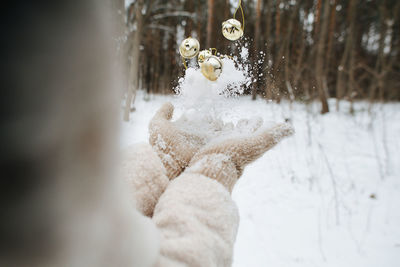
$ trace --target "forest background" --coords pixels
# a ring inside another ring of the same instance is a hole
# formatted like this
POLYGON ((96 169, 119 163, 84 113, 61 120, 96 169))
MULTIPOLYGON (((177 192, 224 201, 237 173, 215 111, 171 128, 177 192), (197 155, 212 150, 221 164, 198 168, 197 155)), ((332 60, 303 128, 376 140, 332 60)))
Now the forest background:
MULTIPOLYGON (((242 2, 245 16, 245 38, 240 41, 249 45, 249 59, 252 67, 251 74, 258 80, 245 90, 254 99, 261 97, 279 102, 283 97, 290 100, 309 101, 317 99, 322 102, 321 112, 325 113, 334 108, 339 109, 339 102, 344 99, 350 101, 361 99, 372 101, 400 101, 400 1, 391 0, 253 0, 242 2), (329 107, 327 99, 332 97, 337 98, 336 107, 329 107)), ((234 54, 236 47, 221 34, 221 23, 231 17, 237 6, 239 1, 225 0, 116 0, 111 2, 120 25, 116 38, 118 45, 118 55, 126 68, 124 88, 127 93, 126 103, 134 103, 137 88, 142 89, 148 93, 171 94, 179 79, 185 73, 178 51, 179 44, 185 37, 192 36, 200 41, 201 49, 216 47, 221 54, 234 54)), ((237 18, 241 20, 240 11, 237 18)))

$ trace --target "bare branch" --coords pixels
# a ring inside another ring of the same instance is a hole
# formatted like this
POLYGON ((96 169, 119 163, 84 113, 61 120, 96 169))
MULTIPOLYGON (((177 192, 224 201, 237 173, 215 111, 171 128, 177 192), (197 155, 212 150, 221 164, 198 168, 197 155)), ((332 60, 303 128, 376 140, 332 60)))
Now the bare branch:
POLYGON ((175 29, 173 27, 157 24, 151 24, 146 27, 153 29, 157 29, 165 31, 169 33, 173 34, 175 33, 175 29))
POLYGON ((188 17, 194 20, 196 20, 196 16, 194 13, 183 11, 173 11, 168 13, 158 14, 151 17, 155 20, 158 20, 171 17, 188 17))

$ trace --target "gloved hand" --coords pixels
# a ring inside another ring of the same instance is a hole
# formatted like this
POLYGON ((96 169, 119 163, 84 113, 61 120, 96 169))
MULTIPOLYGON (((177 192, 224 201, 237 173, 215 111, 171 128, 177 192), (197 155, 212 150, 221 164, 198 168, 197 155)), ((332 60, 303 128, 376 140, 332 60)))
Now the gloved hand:
POLYGON ((215 120, 210 118, 197 122, 190 120, 183 116, 178 120, 174 122, 170 121, 172 117, 174 109, 173 105, 170 103, 165 103, 157 112, 150 122, 149 127, 150 138, 149 142, 160 158, 167 172, 167 176, 171 179, 176 178, 188 165, 194 154, 209 141, 210 137, 216 136, 227 127, 221 120, 215 120), (196 130, 187 129, 192 125, 198 123, 199 124, 192 127, 196 130))
POLYGON ((216 180, 222 184, 231 192, 238 178, 242 175, 244 167, 248 164, 254 161, 275 145, 285 137, 294 134, 294 129, 288 124, 279 124, 267 130, 260 130, 252 134, 219 141, 215 141, 202 148, 192 159, 186 172, 202 174, 208 177, 216 180))

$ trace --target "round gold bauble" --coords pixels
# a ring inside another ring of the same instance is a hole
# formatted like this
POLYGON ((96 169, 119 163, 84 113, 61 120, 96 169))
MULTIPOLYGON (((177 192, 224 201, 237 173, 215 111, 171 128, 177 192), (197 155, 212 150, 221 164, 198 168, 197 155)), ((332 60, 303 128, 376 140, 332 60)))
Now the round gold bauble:
POLYGON ((180 55, 184 58, 186 59, 190 59, 196 57, 198 54, 200 50, 200 45, 198 40, 190 37, 184 40, 183 40, 179 48, 180 55))
POLYGON ((239 39, 243 36, 243 31, 241 23, 238 20, 234 19, 228 19, 222 23, 222 33, 227 40, 235 41, 239 39))
POLYGON ((211 55, 210 57, 206 58, 202 64, 200 64, 200 68, 202 73, 208 80, 212 81, 216 81, 221 74, 222 72, 222 66, 223 68, 222 62, 217 56, 211 55))
POLYGON ((198 61, 199 65, 200 65, 208 58, 212 56, 212 52, 209 50, 204 50, 200 51, 200 52, 198 56, 198 61))

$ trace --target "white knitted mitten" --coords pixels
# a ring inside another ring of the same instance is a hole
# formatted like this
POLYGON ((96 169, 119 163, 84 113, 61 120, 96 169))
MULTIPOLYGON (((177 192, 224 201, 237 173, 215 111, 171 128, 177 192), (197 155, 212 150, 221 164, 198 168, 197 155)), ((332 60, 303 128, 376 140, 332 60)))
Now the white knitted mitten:
POLYGON ((211 119, 200 122, 190 121, 184 116, 174 122, 170 121, 173 115, 174 107, 171 103, 165 103, 157 112, 151 121, 149 127, 150 139, 149 141, 153 148, 157 153, 164 165, 169 179, 174 179, 187 167, 191 159, 196 152, 208 142, 210 136, 218 135, 218 132, 222 131, 224 126, 223 122, 219 120, 215 120, 211 119), (197 128, 207 128, 207 131, 195 131, 187 129, 192 123, 198 123, 197 128))
POLYGON ((290 124, 279 124, 269 129, 258 131, 252 134, 220 141, 215 141, 201 149, 192 159, 186 172, 197 173, 201 174, 216 180, 225 186, 231 192, 236 181, 242 174, 244 167, 248 164, 254 161, 275 145, 285 137, 294 134, 294 130, 290 124))

